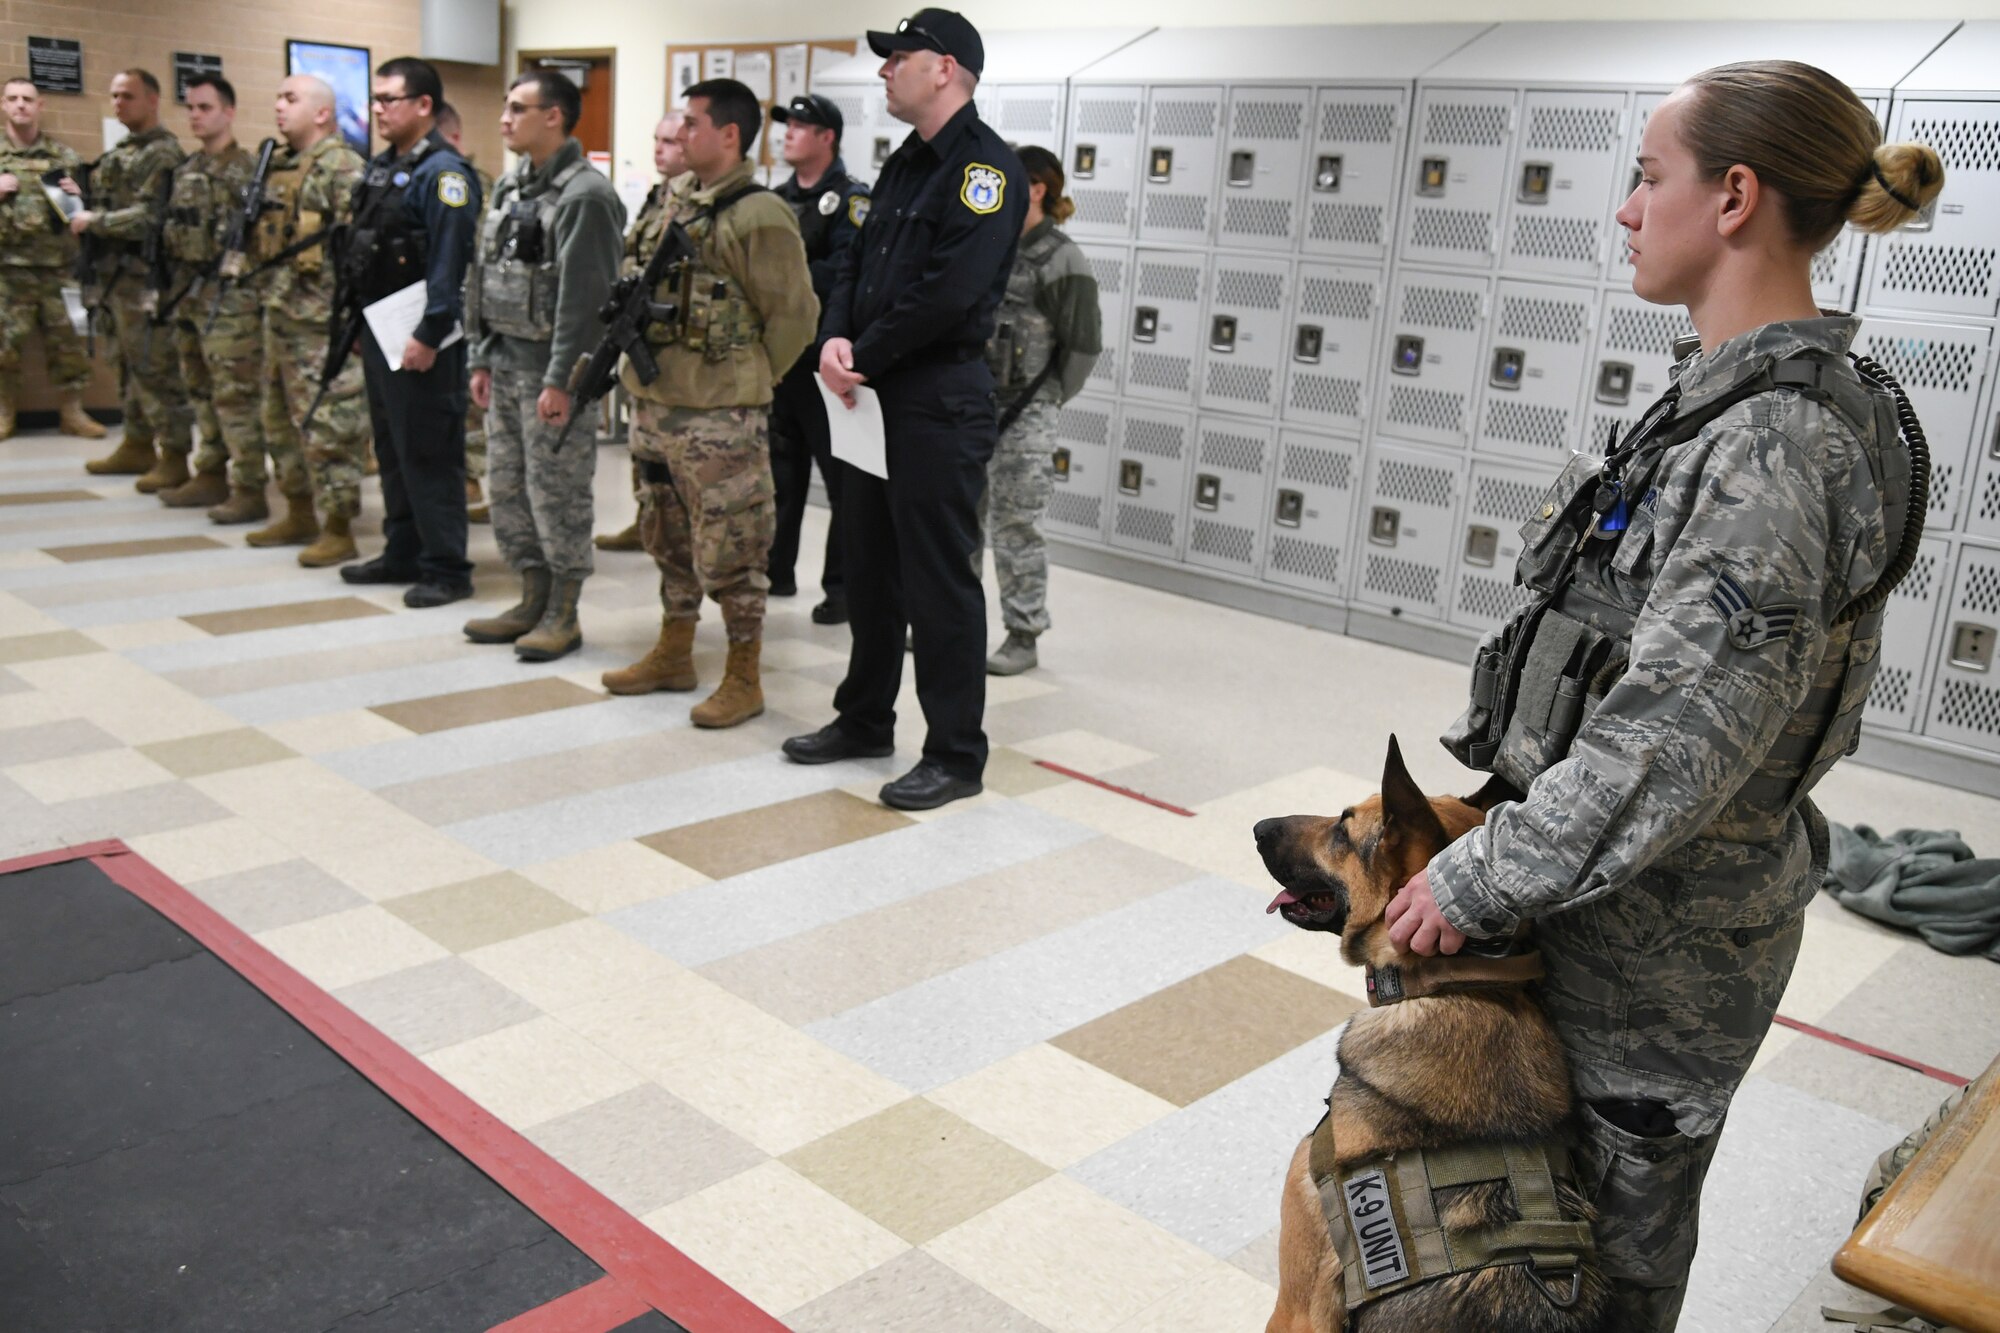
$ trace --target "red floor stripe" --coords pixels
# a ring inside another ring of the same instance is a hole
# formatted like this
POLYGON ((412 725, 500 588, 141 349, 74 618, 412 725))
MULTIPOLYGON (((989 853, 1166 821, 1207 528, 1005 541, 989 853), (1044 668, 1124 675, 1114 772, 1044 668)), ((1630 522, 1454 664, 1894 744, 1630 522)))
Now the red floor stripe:
POLYGON ((0 863, 0 875, 66 861, 89 858, 108 876, 193 936, 612 1276, 627 1292, 696 1333, 788 1333, 786 1328, 495 1117, 119 841, 112 840, 0 863))
POLYGON ((1128 788, 1117 785, 1047 760, 1035 760, 1038 766, 1068 778, 1101 788, 1182 817, 1195 817, 1195 812, 1160 800, 1128 788))
POLYGON ((1780 1025, 1844 1048, 1888 1062, 1957 1087, 1964 1087, 1971 1081, 1965 1077, 1807 1023, 1777 1014, 1774 1019, 1780 1025))
POLYGON ((653 1308, 627 1290, 614 1278, 608 1276, 493 1327, 488 1333, 605 1333, 648 1312, 653 1308))

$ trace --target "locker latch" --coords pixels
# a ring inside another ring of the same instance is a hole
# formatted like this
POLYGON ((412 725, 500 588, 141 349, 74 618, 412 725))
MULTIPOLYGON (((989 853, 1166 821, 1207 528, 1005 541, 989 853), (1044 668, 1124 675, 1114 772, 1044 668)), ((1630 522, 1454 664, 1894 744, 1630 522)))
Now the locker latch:
POLYGON ((1157 308, 1140 306, 1135 310, 1132 334, 1133 341, 1148 343, 1156 342, 1159 325, 1159 312, 1157 308))
POLYGON ((1210 343, 1210 349, 1220 353, 1233 353, 1237 335, 1237 321, 1235 317, 1226 315, 1215 315, 1212 320, 1210 343))
POLYGON ((1321 360, 1324 338, 1322 326, 1302 324, 1296 328, 1294 351, 1294 359, 1300 363, 1311 364, 1318 364, 1321 360))
POLYGON ((1075 146, 1073 158, 1072 176, 1079 179, 1091 179, 1094 175, 1096 150, 1094 145, 1080 143, 1075 146))
POLYGON ((1520 202, 1532 205, 1542 205, 1548 202, 1552 182, 1553 168, 1552 164, 1540 162, 1523 163, 1518 196, 1520 202))
POLYGON ((892 141, 887 137, 877 137, 874 141, 872 153, 873 166, 878 169, 885 165, 893 150, 892 141))
POLYGON ((1617 361, 1604 361, 1600 365, 1595 391, 1597 401, 1613 405, 1623 405, 1629 403, 1634 381, 1635 369, 1631 364, 1617 361))
POLYGON ((1228 185, 1234 188, 1246 188, 1254 184, 1255 168, 1255 152, 1247 150, 1231 151, 1228 167, 1228 185))
POLYGON ((1138 460, 1121 460, 1118 486, 1122 493, 1135 496, 1140 494, 1143 483, 1143 463, 1138 460))
POLYGON ((1422 159, 1416 191, 1420 197, 1440 197, 1445 194, 1448 175, 1449 159, 1444 157, 1427 157, 1422 159))
POLYGON ((1933 229, 1939 200, 1934 199, 1921 210, 1915 218, 1902 226, 1901 230, 1909 232, 1927 232, 1933 229))
POLYGON ((1993 433, 1989 445, 1989 456, 2000 460, 2000 415, 1996 415, 1993 433))
POLYGON ((1420 375, 1424 352, 1424 339, 1420 336, 1401 334, 1395 340, 1392 367, 1394 373, 1413 376, 1420 375))
POLYGON ((1396 546, 1401 524, 1399 510, 1386 507, 1376 507, 1371 510, 1369 529, 1369 539, 1371 543, 1388 546, 1396 546))
POLYGON ((1304 512, 1304 496, 1300 491, 1281 489, 1277 493, 1277 499, 1274 520, 1280 526, 1296 528, 1301 526, 1304 512))
POLYGON ((1519 349, 1501 347, 1494 350, 1489 379, 1493 387, 1510 390, 1518 390, 1524 372, 1525 354, 1519 349))
POLYGON ((1148 174, 1149 181, 1156 183, 1170 183, 1172 175, 1173 151, 1171 147, 1154 147, 1151 151, 1148 174))
POLYGON ((1497 529, 1481 525, 1468 525, 1464 551, 1464 562, 1469 565, 1490 568, 1497 563, 1499 544, 1499 533, 1497 529))
POLYGON ((1218 475, 1202 473, 1197 475, 1193 504, 1195 508, 1212 512, 1218 510, 1221 499, 1221 479, 1218 475))
POLYGON ((1962 622, 1954 626, 1950 647, 1949 664, 1955 667, 1976 672, 1989 672, 1993 663, 1996 633, 1991 627, 1972 623, 1962 622))
POLYGON ((1320 155, 1317 159, 1313 188, 1317 192, 1336 192, 1340 190, 1343 171, 1343 157, 1339 155, 1320 155))
POLYGON ((1052 456, 1054 481, 1066 483, 1070 480, 1072 457, 1071 451, 1066 447, 1056 447, 1052 456))

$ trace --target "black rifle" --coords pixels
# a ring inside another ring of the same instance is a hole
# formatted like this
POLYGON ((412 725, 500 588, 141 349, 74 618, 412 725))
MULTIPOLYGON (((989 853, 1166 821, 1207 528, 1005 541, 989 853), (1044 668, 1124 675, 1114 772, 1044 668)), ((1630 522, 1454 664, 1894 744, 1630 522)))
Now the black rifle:
POLYGON ((239 207, 233 215, 220 252, 211 268, 198 275, 190 285, 189 293, 200 286, 208 276, 219 273, 220 280, 209 310, 203 333, 212 331, 230 287, 248 276, 248 250, 263 212, 274 206, 265 196, 272 162, 277 145, 276 139, 268 137, 261 142, 253 175, 243 191, 239 207))
POLYGON ((674 270, 696 257, 695 246, 683 225, 671 220, 642 272, 619 279, 598 315, 607 328, 599 345, 570 375, 571 412, 551 449, 560 451, 576 421, 615 385, 621 359, 629 357, 640 384, 650 384, 659 376, 659 366, 644 335, 651 324, 674 324, 682 317, 678 303, 657 303, 652 295, 674 270))
POLYGON ((165 232, 170 214, 170 202, 174 185, 174 170, 163 171, 157 193, 152 203, 152 212, 147 231, 141 245, 141 257, 146 269, 142 308, 147 314, 146 354, 150 355, 152 332, 166 317, 160 312, 163 304, 170 309, 173 302, 166 297, 171 285, 172 263, 165 246, 165 232))
POLYGON ((350 226, 343 224, 331 229, 330 247, 334 253, 335 290, 328 323, 330 339, 315 396, 299 427, 302 446, 312 423, 332 384, 342 371, 364 326, 365 319, 363 303, 353 283, 346 278, 348 267, 343 252, 352 240, 350 226))
POLYGON ((1064 350, 1059 343, 1052 347, 1050 356, 1042 368, 999 418, 996 435, 1004 436, 1048 381, 1065 355, 1064 350))

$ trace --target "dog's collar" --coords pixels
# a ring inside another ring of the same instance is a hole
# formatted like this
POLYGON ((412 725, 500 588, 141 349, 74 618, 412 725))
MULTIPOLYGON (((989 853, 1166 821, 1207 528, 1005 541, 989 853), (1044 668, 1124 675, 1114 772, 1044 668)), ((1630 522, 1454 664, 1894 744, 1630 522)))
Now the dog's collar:
POLYGON ((1539 952, 1531 951, 1499 957, 1460 954, 1421 958, 1405 963, 1370 966, 1366 968, 1366 983, 1370 1007, 1382 1007, 1408 999, 1496 987, 1518 985, 1542 979, 1546 974, 1539 952))

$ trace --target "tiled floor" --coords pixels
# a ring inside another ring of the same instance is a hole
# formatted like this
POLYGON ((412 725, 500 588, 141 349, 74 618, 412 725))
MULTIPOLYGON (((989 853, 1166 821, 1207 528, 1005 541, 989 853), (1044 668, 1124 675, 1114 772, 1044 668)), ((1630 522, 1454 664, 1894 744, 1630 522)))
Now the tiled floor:
MULTIPOLYGON (((1272 1303, 1278 1182, 1331 1079, 1334 1033, 1362 995, 1328 941, 1289 930, 1261 910, 1271 891, 1248 838, 1257 817, 1338 807, 1371 791, 1386 734, 1400 732, 1421 780, 1441 790, 1476 785, 1426 742, 1459 708, 1462 667, 1059 570, 1042 671, 993 684, 987 795, 912 818, 875 805, 873 789, 913 761, 919 714, 906 687, 903 749, 895 759, 806 769, 781 761, 777 742, 826 721, 846 632, 809 623, 811 595, 772 604, 764 718, 723 734, 688 726, 689 695, 608 699, 597 675, 643 652, 657 622, 655 576, 643 556, 606 555, 584 595, 585 652, 537 667, 461 638, 470 607, 408 613, 393 590, 356 590, 81 470, 83 443, 43 435, 0 446, 0 856, 118 836, 650 1225, 803 1333, 1204 1333, 1260 1329, 1272 1303), (1041 759, 1192 811, 1181 815, 1056 774, 1041 759)), ((1823 1275, 1870 1158, 1924 1116, 1946 1089, 1924 1077, 1779 1029, 1737 1101, 1706 1199, 1701 1256, 1683 1327, 1695 1333, 1816 1329, 1820 1302, 1856 1302, 1823 1275)), ((2000 1048, 2000 969, 1944 956, 1820 901, 1783 1011, 1947 1068, 1974 1073, 2000 1048)), ((1823 806, 1847 822, 1963 828, 1989 853, 2000 803, 1848 765, 1822 786, 1823 806)), ((629 515, 623 455, 600 451, 600 511, 607 525, 629 515)), ((474 528, 481 603, 512 600, 487 528, 474 528)), ((713 681, 724 651, 713 615, 698 638, 697 665, 713 681)))

